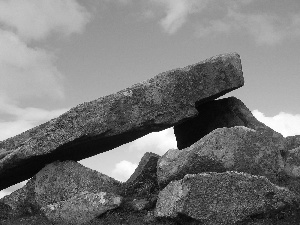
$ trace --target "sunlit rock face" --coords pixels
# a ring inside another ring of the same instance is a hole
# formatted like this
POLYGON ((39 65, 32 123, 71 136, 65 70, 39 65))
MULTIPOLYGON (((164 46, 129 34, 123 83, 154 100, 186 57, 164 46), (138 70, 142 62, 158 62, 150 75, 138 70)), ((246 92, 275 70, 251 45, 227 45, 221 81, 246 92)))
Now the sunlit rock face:
POLYGON ((256 175, 261 175, 265 176, 273 182, 278 183, 279 176, 282 172, 284 163, 280 151, 282 147, 282 141, 256 131, 252 129, 240 126, 229 128, 219 128, 213 131, 189 147, 182 150, 172 149, 167 152, 159 159, 157 171, 158 177, 158 181, 160 188, 164 187, 172 180, 182 179, 186 174, 190 174, 206 172, 215 172, 236 171, 245 172, 256 175))

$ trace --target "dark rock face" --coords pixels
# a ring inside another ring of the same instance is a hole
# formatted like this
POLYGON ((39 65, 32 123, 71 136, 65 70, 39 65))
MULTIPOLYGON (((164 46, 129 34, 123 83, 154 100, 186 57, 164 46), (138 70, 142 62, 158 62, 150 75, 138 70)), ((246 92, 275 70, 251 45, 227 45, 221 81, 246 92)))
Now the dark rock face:
MULTIPOLYGON (((246 107, 242 101, 234 97, 230 97, 224 99, 216 100, 205 103, 199 107, 197 107, 198 112, 199 112, 197 116, 183 123, 174 126, 174 132, 176 137, 178 150, 179 149, 187 148, 196 142, 209 133, 218 128, 240 126, 248 127, 257 131, 262 132, 266 135, 266 133, 283 138, 283 136, 257 120, 252 114, 250 110, 246 107)), ((299 143, 300 146, 300 140, 299 143)))
MULTIPOLYGON (((237 222, 248 221, 255 217, 255 215, 259 215, 263 218, 270 218, 281 211, 285 211, 288 208, 295 213, 299 213, 299 200, 296 195, 287 189, 276 186, 264 177, 249 175, 251 174, 232 172, 227 172, 223 173, 204 173, 191 175, 187 175, 181 180, 171 182, 160 192, 156 207, 155 213, 156 217, 174 218, 178 218, 183 215, 194 219, 199 222, 194 224, 216 225, 217 224, 237 224, 237 222)), ((285 215, 288 219, 290 215, 285 215)))
POLYGON ((170 181, 181 179, 187 174, 192 174, 206 172, 222 172, 234 170, 234 171, 245 172, 255 175, 261 175, 265 176, 273 182, 278 183, 278 177, 283 169, 284 162, 279 150, 284 149, 284 141, 280 138, 278 139, 267 135, 265 136, 258 132, 249 128, 236 126, 231 128, 219 128, 210 133, 188 148, 182 150, 172 149, 166 153, 159 159, 157 171, 159 187, 164 188, 170 181))
POLYGON ((57 118, 0 143, 1 154, 0 165, 0 190, 23 180, 30 178, 46 165, 57 160, 80 160, 114 148, 143 136, 151 132, 166 129, 197 115, 195 105, 200 107, 202 103, 209 101, 240 87, 244 84, 240 59, 238 54, 232 53, 214 57, 196 64, 162 73, 151 79, 110 95, 77 106, 57 118))
POLYGON ((154 194, 157 194, 159 189, 158 187, 157 178, 157 162, 160 157, 159 155, 150 152, 146 152, 148 153, 145 153, 135 171, 127 181, 123 184, 124 188, 123 190, 123 194, 127 196, 137 197, 141 196, 146 197, 144 196, 149 196, 149 197, 154 194))
POLYGON ((285 176, 280 185, 288 187, 290 190, 296 193, 300 196, 300 147, 293 149, 288 151, 287 154, 286 158, 284 162, 284 174, 285 176))
POLYGON ((300 147, 300 135, 296 135, 294 136, 290 136, 286 137, 286 149, 289 150, 296 149, 294 148, 300 147))

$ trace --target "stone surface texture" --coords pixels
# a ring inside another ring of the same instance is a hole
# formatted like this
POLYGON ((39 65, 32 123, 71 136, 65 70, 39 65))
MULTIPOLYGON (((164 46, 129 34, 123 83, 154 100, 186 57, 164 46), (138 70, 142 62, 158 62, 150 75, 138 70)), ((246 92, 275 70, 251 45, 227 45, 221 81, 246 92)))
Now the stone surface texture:
POLYGON ((109 210, 119 207, 122 201, 122 197, 111 193, 106 192, 92 193, 86 191, 77 194, 71 198, 67 200, 54 203, 41 208, 41 209, 49 220, 54 223, 63 225, 64 224, 80 225, 88 222, 109 210))
POLYGON ((286 137, 286 149, 289 150, 296 149, 294 148, 300 147, 300 135, 296 135, 294 136, 290 136, 286 137))
POLYGON ((159 188, 158 189, 157 176, 157 163, 160 156, 154 153, 148 152, 146 152, 139 163, 139 164, 135 171, 130 177, 123 185, 124 189, 123 188, 123 193, 124 195, 128 195, 136 197, 141 196, 149 196, 158 192, 159 188))
POLYGON ((190 175, 186 175, 182 180, 173 181, 160 192, 156 207, 155 217, 176 218, 182 216, 191 217, 199 222, 194 224, 216 225, 220 224, 235 224, 240 221, 247 220, 258 215, 271 217, 274 212, 278 212, 290 207, 294 211, 299 212, 299 199, 291 192, 287 189, 276 186, 264 177, 249 175, 251 174, 232 172, 227 172, 223 173, 206 173, 190 175))
POLYGON ((157 171, 159 187, 163 188, 171 181, 181 179, 187 174, 206 172, 223 172, 232 170, 242 172, 246 172, 255 175, 261 175, 265 176, 273 182, 278 183, 278 177, 281 173, 284 166, 284 162, 279 150, 284 149, 284 143, 281 138, 272 137, 267 135, 265 136, 258 132, 252 129, 240 126, 229 128, 219 128, 210 133, 188 148, 182 150, 172 149, 165 153, 158 161, 157 171))
POLYGON ((72 160, 77 161, 109 150, 134 140, 151 132, 165 129, 173 126, 189 118, 196 116, 198 112, 194 106, 216 98, 242 86, 244 81, 239 54, 233 53, 216 56, 201 62, 182 68, 162 73, 149 80, 137 84, 113 94, 88 102, 79 105, 58 117, 16 136, 0 142, 1 157, 8 152, 0 161, 0 190, 31 177, 46 165, 57 160, 72 160))
POLYGON ((179 149, 187 148, 196 142, 209 133, 218 128, 228 127, 241 126, 247 127, 268 135, 280 137, 284 140, 283 136, 279 133, 271 129, 271 128, 260 122, 254 117, 249 109, 245 105, 242 101, 234 97, 226 98, 207 102, 197 108, 198 114, 196 117, 174 126, 174 132, 176 137, 178 150, 179 149))
POLYGON ((103 174, 85 167, 78 163, 73 161, 66 161, 62 162, 56 161, 55 163, 49 164, 27 182, 25 186, 21 188, 0 200, 0 202, 10 207, 13 217, 18 217, 37 213, 42 207, 46 207, 48 205, 67 200, 75 196, 80 193, 85 192, 93 193, 106 192, 117 194, 121 191, 121 183, 118 181, 103 174))

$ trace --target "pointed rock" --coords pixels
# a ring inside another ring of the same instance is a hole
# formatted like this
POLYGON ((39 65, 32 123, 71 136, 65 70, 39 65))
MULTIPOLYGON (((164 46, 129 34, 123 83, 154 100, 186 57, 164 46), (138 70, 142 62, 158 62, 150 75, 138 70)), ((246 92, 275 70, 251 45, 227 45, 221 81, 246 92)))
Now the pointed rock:
POLYGON ((214 57, 193 65, 159 74, 153 78, 113 94, 76 106, 60 116, 50 121, 16 136, 0 142, 1 155, 0 164, 0 190, 31 177, 48 164, 57 160, 72 160, 76 161, 104 152, 141 137, 151 132, 166 129, 197 115, 196 106, 216 98, 242 86, 244 82, 239 54, 233 53, 214 57), (9 154, 2 153, 7 151, 9 154))
POLYGON ((224 98, 225 99, 216 100, 205 103, 199 107, 197 107, 198 115, 194 118, 180 124, 174 126, 174 132, 176 137, 178 149, 182 149, 190 146, 196 142, 209 133, 218 128, 240 126, 247 127, 263 133, 268 135, 280 137, 284 140, 283 136, 279 133, 271 129, 271 128, 260 122, 254 117, 249 109, 245 105, 242 101, 234 97, 224 98))
POLYGON ((255 175, 261 175, 265 176, 273 182, 277 183, 279 175, 283 169, 283 160, 279 150, 284 149, 284 143, 279 139, 274 138, 267 135, 265 136, 254 130, 249 128, 236 126, 231 128, 219 128, 210 133, 188 148, 182 150, 172 149, 167 152, 159 159, 157 171, 158 177, 158 181, 160 189, 164 187, 171 181, 181 179, 187 174, 194 174, 204 172, 223 172, 232 170, 236 171, 249 173, 255 175))
POLYGON ((3 203, 12 208, 13 216, 15 217, 36 214, 41 208, 58 202, 65 201, 83 192, 95 193, 106 192, 117 194, 121 191, 121 183, 118 181, 103 174, 85 167, 78 163, 73 161, 66 161, 62 162, 56 161, 55 163, 49 164, 38 173, 34 177, 28 181, 26 185, 0 200, 3 203))
POLYGON ((157 178, 157 163, 160 156, 154 153, 148 152, 146 153, 145 153, 135 171, 128 180, 124 183, 124 187, 123 194, 127 196, 138 197, 150 197, 150 195, 157 193, 159 189, 158 187, 157 178))
POLYGON ((275 219, 274 224, 278 224, 281 222, 276 219, 276 215, 282 212, 283 216, 282 221, 285 219, 290 219, 290 216, 294 216, 299 213, 299 199, 291 192, 287 189, 274 185, 267 178, 260 176, 255 176, 248 174, 231 171, 223 173, 204 173, 191 175, 187 175, 181 180, 173 181, 164 188, 159 194, 155 212, 156 217, 180 219, 182 217, 194 219, 194 224, 216 225, 217 224, 234 224, 254 218, 258 217, 275 219))

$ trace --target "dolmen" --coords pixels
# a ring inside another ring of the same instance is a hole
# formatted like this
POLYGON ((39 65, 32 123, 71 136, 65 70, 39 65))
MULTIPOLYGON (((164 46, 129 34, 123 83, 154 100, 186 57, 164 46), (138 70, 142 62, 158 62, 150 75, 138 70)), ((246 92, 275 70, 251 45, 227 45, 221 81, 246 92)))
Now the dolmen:
POLYGON ((118 92, 77 106, 58 117, 9 139, 0 142, 0 190, 29 178, 25 186, 0 199, 0 225, 21 224, 93 225, 100 224, 136 224, 229 225, 234 224, 241 225, 300 224, 300 140, 299 136, 285 138, 281 135, 256 119, 242 101, 234 97, 217 99, 225 94, 243 86, 244 81, 240 56, 233 52, 216 56, 192 65, 162 73, 146 81, 134 85, 118 92), (120 182, 97 171, 92 170, 81 165, 76 161, 110 150, 121 145, 135 140, 149 133, 163 130, 173 126, 178 149, 166 149, 166 153, 161 156, 148 151, 142 158, 136 170, 126 182, 120 182))

